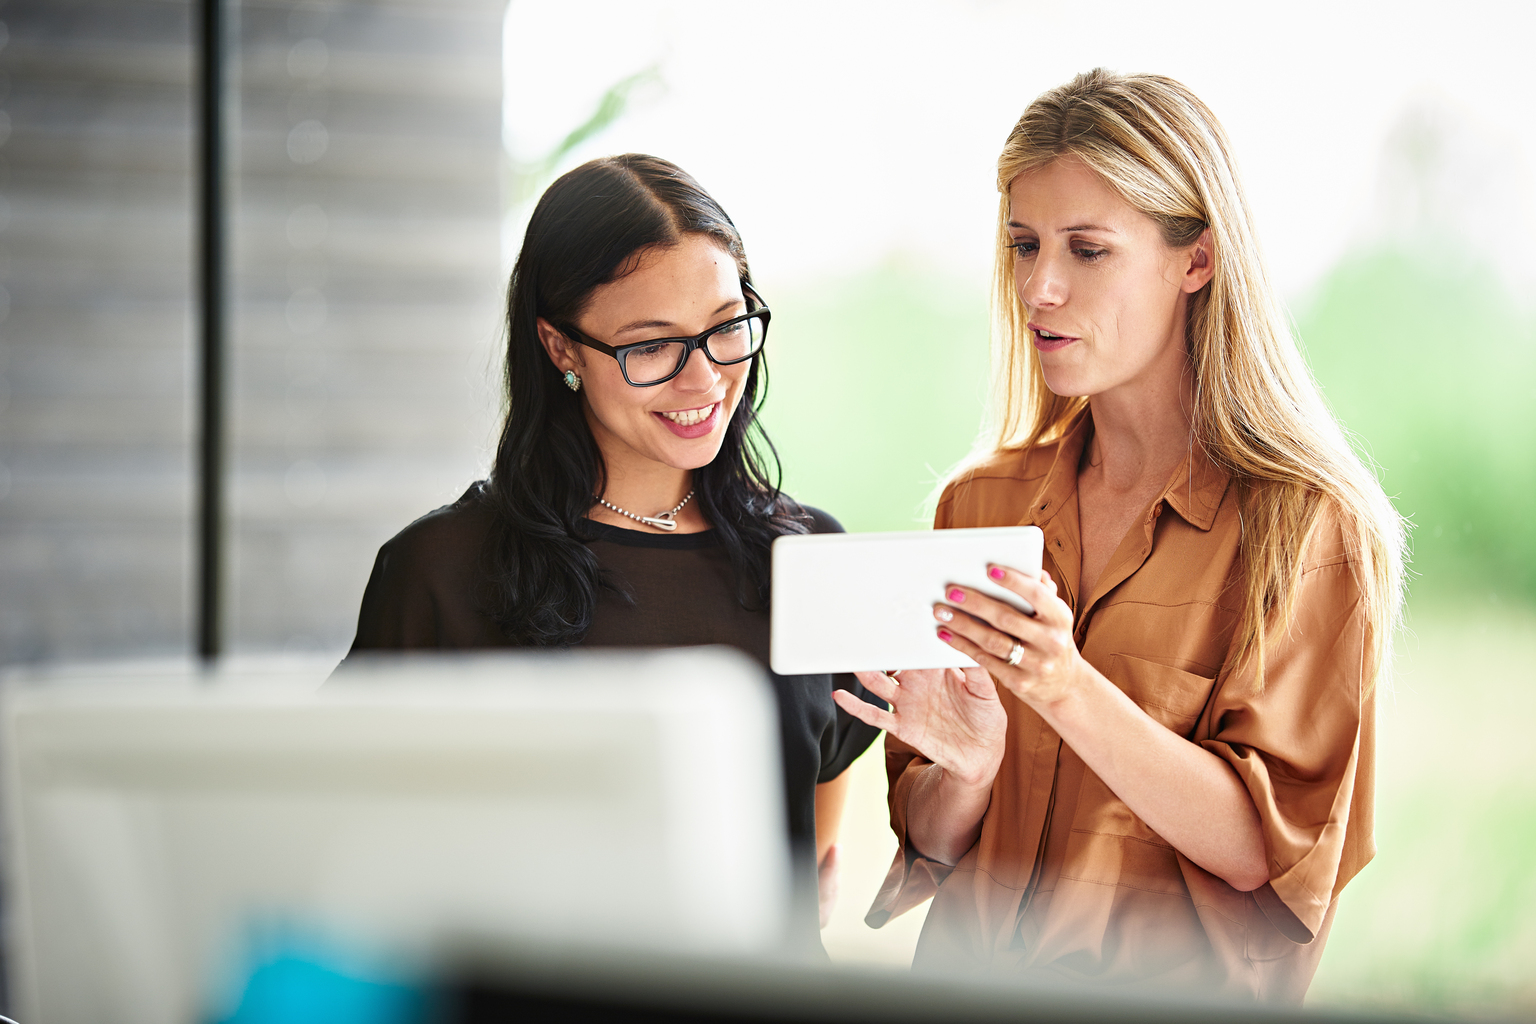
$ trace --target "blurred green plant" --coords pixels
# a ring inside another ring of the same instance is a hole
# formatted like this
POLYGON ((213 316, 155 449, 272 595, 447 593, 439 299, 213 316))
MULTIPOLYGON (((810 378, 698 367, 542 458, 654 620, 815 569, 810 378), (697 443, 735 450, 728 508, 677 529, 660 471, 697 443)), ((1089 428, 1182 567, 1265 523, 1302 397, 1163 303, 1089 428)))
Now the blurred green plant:
POLYGON ((1525 601, 1536 600, 1536 323, 1486 269, 1448 259, 1432 264, 1401 251, 1376 250, 1349 257, 1321 284, 1298 319, 1298 329, 1314 371, 1334 410, 1354 434, 1359 448, 1376 462, 1386 491, 1411 522, 1413 592, 1455 591, 1525 601))
POLYGON ((932 521, 927 499, 948 470, 968 453, 982 418, 988 376, 986 291, 917 270, 899 259, 866 273, 781 293, 764 283, 765 298, 774 314, 767 352, 771 381, 763 421, 781 457, 785 490, 799 500, 825 509, 852 531, 922 529, 932 521))
POLYGON ((606 90, 587 119, 568 133, 557 145, 541 156, 524 160, 509 152, 506 167, 509 184, 507 194, 511 207, 518 208, 533 201, 554 178, 554 173, 566 156, 584 143, 595 137, 622 117, 629 109, 632 93, 643 86, 663 84, 659 65, 652 65, 620 80, 606 90))

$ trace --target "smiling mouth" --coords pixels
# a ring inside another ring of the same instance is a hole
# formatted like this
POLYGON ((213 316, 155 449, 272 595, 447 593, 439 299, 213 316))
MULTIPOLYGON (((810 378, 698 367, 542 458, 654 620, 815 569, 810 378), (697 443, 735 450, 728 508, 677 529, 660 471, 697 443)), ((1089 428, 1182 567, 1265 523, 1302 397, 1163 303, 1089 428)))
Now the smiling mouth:
POLYGON ((667 412, 660 412, 659 414, 672 422, 685 427, 698 425, 708 419, 719 403, 713 403, 707 406, 696 409, 667 412))

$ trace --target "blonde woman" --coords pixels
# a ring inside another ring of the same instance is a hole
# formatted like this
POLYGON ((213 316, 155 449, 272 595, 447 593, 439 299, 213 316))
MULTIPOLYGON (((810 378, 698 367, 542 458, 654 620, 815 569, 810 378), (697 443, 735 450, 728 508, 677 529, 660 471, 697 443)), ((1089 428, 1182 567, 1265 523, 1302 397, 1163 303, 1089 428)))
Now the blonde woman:
POLYGON ((933 895, 915 966, 1000 970, 1039 980, 1184 986, 1247 997, 1300 1001, 1315 971, 1341 889, 1372 856, 1373 706, 1400 607, 1402 523, 1319 396, 1268 282, 1225 135, 1213 114, 1182 85, 1164 77, 1091 72, 1035 100, 1012 131, 999 162, 1000 247, 996 281, 1000 339, 995 451, 947 485, 937 509, 936 528, 1037 524, 1046 534, 1045 571, 1038 580, 998 565, 988 571, 1037 610, 1028 617, 973 590, 952 586, 934 612, 939 637, 980 663, 980 670, 860 675, 891 711, 837 694, 847 712, 888 730, 891 818, 902 848, 867 920, 875 927, 933 895))

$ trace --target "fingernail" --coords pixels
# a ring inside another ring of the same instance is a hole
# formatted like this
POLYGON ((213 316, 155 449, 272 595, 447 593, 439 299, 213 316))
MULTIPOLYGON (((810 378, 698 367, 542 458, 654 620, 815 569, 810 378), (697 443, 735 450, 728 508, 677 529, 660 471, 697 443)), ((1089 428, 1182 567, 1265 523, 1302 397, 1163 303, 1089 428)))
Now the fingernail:
POLYGON ((937 632, 938 637, 945 642, 952 640, 953 636, 947 629, 940 628, 937 632))
POLYGON ((1005 573, 1003 569, 999 567, 993 567, 988 570, 988 574, 991 579, 1000 581, 1005 578, 1005 573))
POLYGON ((956 603, 963 603, 965 596, 963 592, 958 588, 951 588, 947 594, 947 599, 956 603))
POLYGON ((948 608, 944 606, 937 606, 934 611, 935 617, 941 621, 948 622, 953 619, 953 612, 948 608))

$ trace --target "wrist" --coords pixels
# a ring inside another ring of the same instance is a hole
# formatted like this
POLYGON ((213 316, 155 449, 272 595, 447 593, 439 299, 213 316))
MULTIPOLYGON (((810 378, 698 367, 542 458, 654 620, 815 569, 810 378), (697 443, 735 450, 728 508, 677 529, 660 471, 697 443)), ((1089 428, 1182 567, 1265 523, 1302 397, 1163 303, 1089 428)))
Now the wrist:
POLYGON ((943 768, 942 787, 954 796, 973 796, 985 793, 989 793, 1001 764, 1001 750, 997 757, 988 759, 984 764, 962 770, 956 767, 943 768))
POLYGON ((1055 673, 1047 680, 1036 680, 1032 686, 1015 690, 1015 695, 1043 717, 1049 719, 1053 713, 1061 711, 1083 695, 1086 674, 1093 670, 1074 650, 1071 665, 1059 672, 1055 673))

